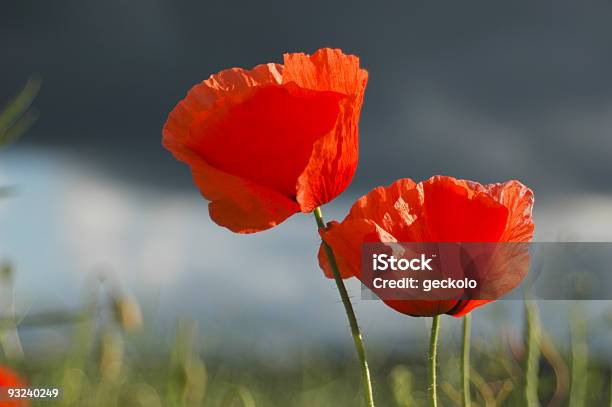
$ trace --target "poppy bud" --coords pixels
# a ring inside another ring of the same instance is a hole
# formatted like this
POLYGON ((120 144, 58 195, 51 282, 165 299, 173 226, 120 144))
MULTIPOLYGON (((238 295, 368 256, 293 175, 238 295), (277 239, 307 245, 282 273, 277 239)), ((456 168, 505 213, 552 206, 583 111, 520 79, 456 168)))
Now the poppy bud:
POLYGON ((123 295, 113 298, 113 307, 115 318, 125 332, 131 332, 139 330, 142 328, 143 324, 142 314, 138 302, 130 296, 123 295))

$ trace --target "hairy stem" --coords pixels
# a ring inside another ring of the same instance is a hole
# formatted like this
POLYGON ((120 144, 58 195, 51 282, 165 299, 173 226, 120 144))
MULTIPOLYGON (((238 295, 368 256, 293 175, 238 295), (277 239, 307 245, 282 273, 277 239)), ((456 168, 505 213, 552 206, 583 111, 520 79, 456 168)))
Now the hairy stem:
POLYGON ((437 315, 432 318, 432 323, 430 340, 429 351, 429 387, 428 391, 429 399, 429 407, 438 407, 437 396, 437 377, 436 373, 437 357, 437 347, 439 332, 440 316, 437 315))
MULTIPOLYGON (((360 363, 362 376, 365 400, 368 407, 374 407, 374 403, 371 380, 364 344, 350 298, 340 274, 335 257, 331 248, 324 240, 322 244, 334 276, 335 281, 349 322, 350 328, 360 363)), ((319 207, 314 210, 314 215, 319 228, 324 228, 325 224, 322 213, 319 207)))

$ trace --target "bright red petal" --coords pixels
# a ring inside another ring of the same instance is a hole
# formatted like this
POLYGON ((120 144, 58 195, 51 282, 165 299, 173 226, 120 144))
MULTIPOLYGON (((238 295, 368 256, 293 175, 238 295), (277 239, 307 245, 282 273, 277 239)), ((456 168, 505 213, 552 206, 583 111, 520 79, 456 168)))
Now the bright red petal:
POLYGON ((279 192, 291 199, 295 199, 297 180, 311 156, 314 143, 333 128, 339 112, 339 102, 343 97, 340 93, 311 91, 291 84, 255 88, 234 98, 227 97, 220 101, 212 108, 201 113, 192 124, 187 146, 214 167, 226 172, 249 180, 279 192))
POLYGON ((438 176, 429 179, 421 184, 424 200, 423 214, 429 238, 434 242, 497 242, 503 234, 508 216, 509 210, 485 193, 478 190, 478 184, 461 181, 451 177, 438 176))
POLYGON ((300 87, 314 90, 339 92, 346 96, 340 103, 340 112, 334 128, 315 143, 309 162, 299 177, 297 199, 303 212, 310 212, 315 208, 332 200, 346 189, 354 174, 358 159, 358 122, 367 79, 367 72, 359 67, 359 59, 351 55, 346 55, 336 49, 322 49, 310 56, 303 54, 285 54, 283 83, 295 83, 300 87))
POLYGON ((242 178, 225 173, 209 165, 205 161, 201 161, 191 166, 194 180, 204 197, 211 201, 209 205, 209 212, 212 219, 218 224, 238 233, 252 233, 268 229, 280 223, 300 210, 295 201, 291 200, 275 191, 242 178))
MULTIPOLYGON (((229 93, 238 95, 248 91, 253 87, 275 85, 279 85, 282 81, 282 65, 274 64, 265 64, 256 67, 249 71, 239 68, 234 68, 222 71, 192 88, 187 95, 171 112, 163 128, 163 142, 165 146, 169 143, 174 144, 181 144, 187 141, 189 137, 191 124, 200 113, 208 109, 229 93)), ((185 161, 181 155, 170 149, 180 161, 185 161)))
POLYGON ((407 178, 398 180, 387 187, 378 187, 356 201, 346 219, 368 219, 374 222, 401 242, 420 241, 426 241, 423 229, 421 213, 422 199, 416 183, 407 178))
POLYGON ((497 201, 506 207, 509 211, 507 222, 503 233, 499 240, 503 242, 527 242, 532 239, 534 231, 534 225, 532 215, 532 210, 534 202, 534 195, 531 189, 528 188, 518 181, 514 180, 499 184, 492 184, 484 186, 488 193, 497 201))

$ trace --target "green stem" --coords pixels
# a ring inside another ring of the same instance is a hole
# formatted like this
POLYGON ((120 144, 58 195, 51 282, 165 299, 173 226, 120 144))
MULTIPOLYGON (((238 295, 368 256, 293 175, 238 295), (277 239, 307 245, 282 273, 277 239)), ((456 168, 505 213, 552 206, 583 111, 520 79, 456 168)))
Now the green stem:
POLYGON ((540 347, 540 326, 539 315, 536 301, 532 298, 530 294, 526 292, 525 297, 526 331, 526 347, 525 390, 524 388, 525 404, 528 407, 539 407, 539 402, 538 398, 540 347))
POLYGON ((610 374, 609 383, 609 407, 612 407, 612 373, 610 374))
POLYGON ((584 317, 584 311, 577 302, 570 312, 569 321, 570 319, 570 339, 571 361, 571 376, 569 402, 568 407, 582 406, 586 405, 588 366, 587 326, 584 317))
MULTIPOLYGON (((361 368, 365 399, 368 407, 374 407, 374 402, 370 374, 363 341, 352 305, 347 291, 341 276, 335 257, 331 248, 324 240, 322 244, 334 276, 335 281, 348 319, 355 346, 358 356, 361 368)), ((314 211, 314 215, 319 228, 324 228, 325 224, 321 210, 318 206, 314 211)))
POLYGON ((431 335, 429 349, 429 387, 428 391, 429 397, 429 403, 430 407, 437 407, 438 404, 437 399, 437 380, 436 375, 437 353, 437 347, 439 332, 440 316, 436 314, 432 319, 431 335))
POLYGON ((471 314, 464 315, 463 324, 463 331, 462 354, 462 376, 463 398, 463 407, 470 407, 471 403, 470 386, 470 344, 471 322, 471 314))

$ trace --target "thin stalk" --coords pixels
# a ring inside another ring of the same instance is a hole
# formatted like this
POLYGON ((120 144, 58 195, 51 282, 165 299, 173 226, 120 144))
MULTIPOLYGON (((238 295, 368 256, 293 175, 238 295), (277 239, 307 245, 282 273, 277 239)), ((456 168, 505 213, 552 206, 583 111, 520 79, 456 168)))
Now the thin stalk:
POLYGON ((540 324, 537 304, 535 299, 532 299, 529 293, 525 293, 526 334, 526 368, 524 394, 526 407, 539 407, 538 391, 540 350, 540 324))
POLYGON ((610 374, 609 389, 609 406, 612 407, 612 373, 610 374))
POLYGON ((471 314, 466 314, 463 319, 463 331, 462 354, 461 365, 462 363, 462 372, 463 402, 462 407, 471 407, 470 382, 470 345, 471 323, 471 314))
POLYGON ((437 396, 437 377, 436 373, 437 357, 437 347, 439 332, 440 316, 438 314, 432 318, 432 323, 429 350, 429 387, 428 391, 429 399, 429 407, 438 407, 437 396))
MULTIPOLYGON (((370 374, 366 356, 365 348, 355 314, 347 291, 341 276, 335 257, 331 248, 324 240, 322 244, 334 276, 335 281, 348 319, 356 351, 360 362, 365 400, 368 407, 374 407, 374 401, 370 374)), ((325 224, 321 210, 318 206, 314 211, 314 215, 319 228, 324 228, 325 224)))
POLYGON ((568 407, 582 406, 586 405, 588 369, 588 355, 587 332, 586 322, 584 318, 584 310, 577 304, 570 312, 571 366, 571 378, 569 402, 568 407))

